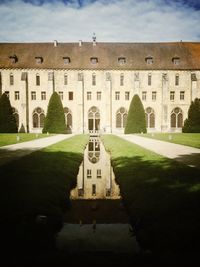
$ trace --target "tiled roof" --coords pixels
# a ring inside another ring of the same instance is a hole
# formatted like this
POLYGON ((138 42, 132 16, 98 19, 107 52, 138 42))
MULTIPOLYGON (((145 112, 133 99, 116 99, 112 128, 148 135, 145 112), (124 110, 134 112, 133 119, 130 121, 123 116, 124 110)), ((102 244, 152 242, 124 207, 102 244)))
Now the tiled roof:
POLYGON ((57 43, 57 47, 52 43, 0 43, 0 68, 49 69, 90 69, 92 70, 99 69, 112 70, 110 69, 123 70, 200 70, 200 42, 185 42, 163 43, 97 43, 95 44, 83 41, 81 46, 77 43, 57 43), (178 58, 180 62, 177 64, 173 64, 173 58, 177 59, 178 58), (119 58, 125 58, 125 63, 122 59, 119 63, 119 58), (92 59, 97 58, 96 63, 92 59), (147 61, 148 58, 152 58, 152 60, 147 61), (41 57, 41 61, 37 59, 41 57), (148 61, 151 64, 147 64, 148 61))

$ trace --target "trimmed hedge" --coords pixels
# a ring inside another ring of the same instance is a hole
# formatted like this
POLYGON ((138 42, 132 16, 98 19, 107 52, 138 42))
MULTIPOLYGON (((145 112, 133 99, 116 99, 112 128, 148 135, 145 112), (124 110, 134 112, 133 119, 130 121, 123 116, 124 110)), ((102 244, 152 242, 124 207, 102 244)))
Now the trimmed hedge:
POLYGON ((46 132, 53 133, 64 133, 66 132, 65 117, 63 108, 61 100, 58 94, 59 93, 54 92, 51 97, 48 106, 47 115, 45 119, 43 131, 43 133, 48 133, 46 132))
POLYGON ((127 121, 125 129, 125 134, 138 133, 145 133, 147 132, 146 127, 145 113, 142 102, 141 102, 140 98, 137 94, 135 95, 134 95, 130 105, 128 114, 127 121))
POLYGON ((187 133, 200 133, 200 99, 196 98, 191 104, 188 111, 188 118, 185 120, 184 125, 182 129, 182 132, 187 133))
POLYGON ((13 113, 13 110, 11 106, 10 101, 6 94, 5 93, 1 96, 0 101, 0 132, 3 133, 17 133, 18 131, 17 123, 15 117, 13 113))

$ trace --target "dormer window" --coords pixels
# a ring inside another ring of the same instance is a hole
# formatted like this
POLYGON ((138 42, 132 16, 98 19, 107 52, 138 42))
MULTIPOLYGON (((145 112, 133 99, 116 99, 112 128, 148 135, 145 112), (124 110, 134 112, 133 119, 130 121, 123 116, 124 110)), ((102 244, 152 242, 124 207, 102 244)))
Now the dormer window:
POLYGON ((126 62, 126 58, 124 57, 120 57, 118 58, 118 62, 120 65, 124 65, 126 62))
POLYGON ((98 58, 96 57, 92 57, 91 56, 90 61, 92 64, 97 64, 98 62, 98 58))
POLYGON ((70 57, 63 57, 63 60, 64 64, 69 64, 71 62, 70 57))
POLYGON ((145 60, 146 64, 150 65, 153 64, 153 57, 149 56, 145 58, 145 60))
POLYGON ((42 64, 43 60, 43 58, 41 57, 35 57, 36 64, 42 64))
POLYGON ((176 57, 172 58, 172 61, 174 65, 179 65, 180 63, 180 58, 179 57, 176 57))
POLYGON ((15 55, 9 57, 11 63, 16 63, 18 60, 17 56, 15 55))

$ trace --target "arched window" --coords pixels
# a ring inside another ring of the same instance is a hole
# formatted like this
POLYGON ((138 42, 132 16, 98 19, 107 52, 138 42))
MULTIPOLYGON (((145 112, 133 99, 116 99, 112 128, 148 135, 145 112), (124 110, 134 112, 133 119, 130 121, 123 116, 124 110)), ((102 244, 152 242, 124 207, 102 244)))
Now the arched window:
POLYGON ((65 122, 67 126, 68 127, 72 128, 72 113, 70 109, 66 107, 64 109, 65 118, 65 122))
POLYGON ((13 107, 12 106, 13 114, 14 115, 17 125, 18 128, 19 126, 19 115, 17 109, 16 109, 13 107))
POLYGON ((88 147, 88 158, 91 163, 97 163, 99 161, 100 153, 100 143, 98 139, 94 138, 90 138, 89 140, 88 147))
POLYGON ((117 110, 116 115, 116 128, 125 128, 127 117, 127 112, 125 108, 123 107, 121 107, 121 108, 117 110))
POLYGON ((145 112, 146 120, 146 124, 147 128, 155 128, 155 114, 154 110, 150 107, 146 108, 145 112))
POLYGON ((90 108, 88 112, 88 130, 91 131, 99 131, 100 127, 100 113, 98 108, 94 106, 90 108))
POLYGON ((181 128, 183 125, 183 115, 182 110, 178 107, 177 107, 173 109, 171 113, 171 127, 174 128, 181 128))
POLYGON ((39 107, 37 107, 33 112, 32 119, 33 117, 33 128, 42 128, 44 127, 44 123, 45 115, 43 109, 42 109, 39 107))

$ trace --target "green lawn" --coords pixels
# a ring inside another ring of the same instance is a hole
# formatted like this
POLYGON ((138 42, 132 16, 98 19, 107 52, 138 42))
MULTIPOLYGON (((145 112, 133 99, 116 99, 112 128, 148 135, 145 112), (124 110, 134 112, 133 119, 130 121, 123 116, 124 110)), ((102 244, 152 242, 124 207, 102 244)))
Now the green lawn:
POLYGON ((168 253, 195 253, 199 247, 200 229, 199 225, 200 219, 199 205, 200 201, 200 183, 199 170, 184 165, 151 152, 129 142, 112 135, 103 135, 102 139, 106 148, 111 154, 112 163, 117 182, 119 183, 122 197, 131 219, 132 225, 138 222, 137 238, 141 246, 145 249, 149 249, 157 254, 168 253))
POLYGON ((32 140, 40 138, 49 137, 47 136, 51 136, 54 134, 49 135, 45 134, 41 134, 27 133, 18 133, 8 134, 0 133, 0 146, 11 145, 9 144, 14 144, 18 143, 32 140), (19 140, 18 138, 19 136, 19 140))
POLYGON ((141 136, 164 141, 180 144, 193 147, 200 148, 200 133, 150 133, 146 134, 141 134, 141 136))
POLYGON ((60 229, 62 222, 62 217, 69 203, 69 193, 72 187, 76 186, 76 177, 81 163, 83 159, 83 152, 88 140, 88 135, 78 135, 26 156, 1 167, 0 168, 0 179, 1 185, 0 189, 1 231, 1 237, 9 242, 8 247, 16 249, 18 246, 20 251, 24 251, 24 247, 27 247, 27 251, 32 246, 37 242, 37 248, 41 244, 51 244, 52 233, 54 233, 60 229), (48 218, 46 223, 38 226, 36 222, 36 215, 44 215, 48 218), (19 239, 22 243, 23 249, 20 248, 19 239))

